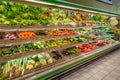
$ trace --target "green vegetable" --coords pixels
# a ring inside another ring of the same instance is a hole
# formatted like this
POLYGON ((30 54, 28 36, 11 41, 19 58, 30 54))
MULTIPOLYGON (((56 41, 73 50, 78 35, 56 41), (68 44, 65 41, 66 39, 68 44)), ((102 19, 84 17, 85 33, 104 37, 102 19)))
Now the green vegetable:
POLYGON ((10 11, 14 13, 14 14, 18 14, 20 9, 20 5, 16 3, 10 2, 9 1, 7 7, 8 5, 8 11, 10 11))
POLYGON ((33 45, 39 48, 44 47, 46 47, 46 42, 44 41, 40 41, 38 42, 34 42, 33 45))
POLYGON ((47 65, 47 61, 43 58, 40 59, 40 64, 43 65, 47 65))
POLYGON ((0 18, 0 24, 4 24, 6 21, 4 18, 0 18))
POLYGON ((3 14, 0 14, 0 18, 6 19, 5 18, 7 17, 3 14))
POLYGON ((39 62, 39 58, 38 55, 34 55, 33 57, 32 55, 32 59, 37 62, 38 60, 39 62))
POLYGON ((8 6, 11 7, 9 6, 14 6, 15 3, 11 2, 8 2, 8 6))
POLYGON ((35 68, 36 67, 40 65, 40 62, 36 62, 35 64, 35 68))
POLYGON ((16 20, 11 20, 9 24, 12 26, 17 25, 19 22, 16 20))
POLYGON ((11 11, 7 11, 7 15, 6 13, 7 18, 13 19, 14 17, 15 19, 15 13, 11 11))
POLYGON ((49 59, 50 57, 50 55, 48 53, 44 52, 40 54, 46 59, 49 59))
POLYGON ((80 50, 75 48, 69 48, 68 47, 67 52, 71 54, 76 54, 80 53, 80 50))
POLYGON ((25 4, 21 4, 19 5, 20 9, 21 12, 25 12, 25 13, 29 11, 29 8, 28 10, 29 6, 25 4))
POLYGON ((21 20, 20 24, 27 26, 28 25, 32 25, 37 24, 37 21, 35 20, 28 20, 22 19, 24 20, 21 20))
POLYGON ((8 2, 4 1, 0 1, 0 5, 6 5, 4 6, 8 5, 8 2))
POLYGON ((39 19, 38 24, 46 25, 50 23, 49 22, 46 18, 46 20, 40 20, 39 19))
POLYGON ((4 13, 3 14, 7 12, 7 8, 6 5, 0 5, 0 13, 4 13))
POLYGON ((81 43, 83 42, 82 38, 77 38, 77 40, 80 44, 81 43))
POLYGON ((18 53, 19 51, 17 47, 12 47, 14 48, 9 48, 5 50, 2 50, 2 52, 1 56, 8 55, 10 55, 18 53))
POLYGON ((2 80, 8 75, 5 74, 0 74, 0 80, 2 80))
POLYGON ((35 46, 34 47, 32 43, 28 43, 30 44, 23 44, 19 45, 19 49, 22 51, 28 51, 33 50, 38 48, 35 46))
POLYGON ((21 16, 23 19, 29 19, 29 14, 27 13, 22 13, 21 16))

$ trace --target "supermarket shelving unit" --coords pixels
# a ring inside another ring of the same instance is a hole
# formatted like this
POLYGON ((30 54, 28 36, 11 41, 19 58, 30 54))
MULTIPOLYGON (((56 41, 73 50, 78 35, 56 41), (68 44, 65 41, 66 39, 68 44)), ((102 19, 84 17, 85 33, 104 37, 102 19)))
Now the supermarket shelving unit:
MULTIPOLYGON (((30 80, 34 80, 32 79, 39 80, 43 80, 47 79, 51 80, 77 67, 84 64, 85 63, 90 61, 98 57, 119 47, 120 47, 120 42, 115 42, 115 43, 104 46, 83 54, 63 59, 53 64, 49 65, 44 68, 40 69, 38 68, 30 71, 30 72, 20 76, 21 77, 14 77, 13 80, 23 80, 21 79, 30 80)), ((27 4, 43 5, 52 7, 63 8, 67 9, 80 11, 90 13, 103 15, 110 16, 120 16, 120 14, 110 12, 98 9, 85 6, 71 3, 63 1, 57 0, 44 0, 44 3, 43 1, 25 0, 26 1, 14 0, 10 0, 14 2, 19 2, 27 4)), ((60 39, 64 38, 77 37, 82 35, 80 34, 74 34, 72 35, 67 35, 59 37, 59 36, 45 36, 31 38, 25 39, 6 40, 0 40, 0 47, 3 47, 16 45, 28 43, 35 42, 41 40, 45 40, 60 39)), ((26 57, 37 54, 40 52, 49 52, 62 49, 68 48, 73 46, 80 45, 77 43, 73 43, 71 44, 54 47, 49 48, 45 49, 38 49, 34 51, 30 51, 26 53, 21 53, 10 56, 4 56, 0 57, 0 62, 4 62, 15 59, 26 57)), ((37 25, 33 26, 23 27, 19 25, 17 26, 20 26, 16 28, 15 26, 13 27, 4 25, 0 25, 0 32, 3 32, 7 31, 12 32, 17 31, 21 31, 30 30, 28 31, 37 30, 48 30, 57 28, 58 29, 67 29, 65 28, 72 29, 78 29, 78 27, 74 27, 70 26, 41 26, 37 25)), ((79 27, 79 28, 83 28, 81 27, 79 27)), ((88 41, 91 42, 93 41, 88 41)))

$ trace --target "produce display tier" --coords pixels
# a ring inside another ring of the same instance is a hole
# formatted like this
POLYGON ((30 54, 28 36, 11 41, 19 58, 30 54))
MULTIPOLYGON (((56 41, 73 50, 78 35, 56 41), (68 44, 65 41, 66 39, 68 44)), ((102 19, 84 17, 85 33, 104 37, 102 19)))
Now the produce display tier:
POLYGON ((53 35, 49 36, 40 36, 36 37, 24 38, 11 39, 3 40, 1 38, 0 43, 0 47, 3 47, 16 45, 29 43, 34 42, 40 41, 45 40, 43 41, 52 40, 59 39, 68 38, 72 38, 81 36, 83 34, 72 34, 68 35, 64 35, 58 36, 60 35, 53 36, 55 35, 51 36, 53 35))
POLYGON ((12 80, 21 80, 19 79, 31 80, 35 79, 36 80, 42 80, 49 79, 51 80, 58 76, 62 75, 64 73, 69 69, 73 67, 75 68, 76 65, 81 64, 84 62, 89 60, 93 58, 94 60, 94 58, 104 54, 105 53, 113 50, 119 47, 120 47, 120 43, 119 42, 115 42, 117 43, 110 44, 96 49, 86 53, 84 53, 80 55, 74 56, 76 57, 67 58, 58 63, 55 64, 46 68, 40 69, 40 70, 38 69, 34 71, 33 72, 22 76, 14 79, 12 80))
POLYGON ((26 0, 27 1, 23 0, 25 1, 18 0, 20 1, 13 0, 11 1, 18 2, 29 3, 39 5, 44 5, 54 7, 63 8, 73 10, 78 10, 78 11, 91 13, 103 15, 112 16, 120 16, 120 14, 112 12, 106 11, 107 10, 98 9, 93 7, 81 5, 69 2, 65 1, 53 0, 44 0, 44 2, 35 1, 31 1, 31 0, 30 1, 26 0))
MULTIPOLYGON (((76 46, 82 43, 71 43, 67 45, 61 45, 53 47, 46 48, 42 48, 34 50, 21 53, 18 53, 11 56, 4 56, 0 57, 0 63, 4 62, 15 59, 26 57, 34 55, 39 54, 43 52, 49 52, 63 49, 76 46)), ((86 43, 94 42, 96 40, 85 42, 86 43)))
MULTIPOLYGON (((73 38, 87 35, 89 34, 83 34, 85 35, 81 34, 68 34, 66 35, 52 35, 46 36, 48 35, 44 36, 39 36, 27 38, 23 38, 9 39, 3 39, 5 40, 1 39, 0 40, 0 47, 14 46, 17 45, 30 43, 44 40, 45 41, 58 39, 71 38, 73 38)), ((98 34, 102 32, 95 32, 93 33, 90 34, 98 34)), ((103 38, 105 38, 109 37, 107 36, 105 37, 103 38)), ((103 32, 103 33, 107 33, 105 32, 103 32)), ((108 36, 111 37, 113 36, 108 36)))
POLYGON ((77 27, 73 26, 64 26, 66 25, 60 26, 61 25, 57 26, 59 25, 55 26, 56 25, 44 26, 39 25, 25 26, 17 25, 13 26, 2 24, 4 25, 0 24, 0 32, 8 32, 21 31, 27 31, 25 30, 29 31, 40 30, 46 30, 59 29, 74 29, 87 28, 91 28, 104 27, 103 25, 95 26, 87 27, 89 26, 81 26, 77 27))

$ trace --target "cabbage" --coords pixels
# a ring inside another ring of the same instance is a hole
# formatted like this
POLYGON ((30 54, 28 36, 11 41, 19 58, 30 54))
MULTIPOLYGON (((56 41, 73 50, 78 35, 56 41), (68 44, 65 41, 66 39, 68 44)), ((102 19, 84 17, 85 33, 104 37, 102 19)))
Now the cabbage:
POLYGON ((41 53, 41 54, 45 59, 49 59, 50 57, 50 55, 49 54, 44 52, 45 53, 41 53))
POLYGON ((35 61, 39 61, 39 59, 43 58, 43 56, 39 54, 40 55, 36 55, 32 56, 32 59, 35 61))
POLYGON ((38 58, 42 58, 44 57, 40 54, 39 56, 38 54, 38 58))
POLYGON ((40 62, 36 62, 35 64, 35 68, 36 67, 40 65, 40 62))
POLYGON ((43 65, 47 65, 47 61, 43 58, 40 59, 40 64, 43 65))

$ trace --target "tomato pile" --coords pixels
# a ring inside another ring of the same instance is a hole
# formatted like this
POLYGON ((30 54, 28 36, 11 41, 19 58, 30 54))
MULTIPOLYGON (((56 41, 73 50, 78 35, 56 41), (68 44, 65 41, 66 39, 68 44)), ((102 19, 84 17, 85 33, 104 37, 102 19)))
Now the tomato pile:
POLYGON ((80 49, 81 52, 86 52, 90 51, 94 49, 92 46, 93 45, 87 44, 82 44, 75 47, 78 49, 80 49))
POLYGON ((87 52, 92 50, 96 48, 97 47, 102 46, 110 43, 106 42, 92 42, 87 44, 82 44, 75 46, 78 50, 79 48, 81 52, 87 52))

